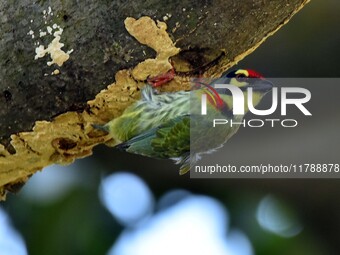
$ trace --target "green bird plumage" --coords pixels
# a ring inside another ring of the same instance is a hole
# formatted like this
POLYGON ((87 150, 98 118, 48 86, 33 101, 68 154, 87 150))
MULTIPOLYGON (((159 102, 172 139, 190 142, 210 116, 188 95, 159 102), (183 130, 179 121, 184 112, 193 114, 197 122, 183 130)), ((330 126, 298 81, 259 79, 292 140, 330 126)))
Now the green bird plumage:
MULTIPOLYGON (((232 96, 227 93, 219 93, 219 96, 214 94, 215 91, 211 91, 210 86, 191 91, 184 91, 169 93, 156 94, 151 86, 147 85, 142 90, 141 99, 127 108, 120 117, 114 119, 102 127, 119 143, 116 147, 122 150, 132 153, 159 159, 172 159, 181 165, 180 170, 180 174, 186 173, 190 168, 190 164, 197 161, 202 154, 210 153, 223 145, 232 135, 236 133, 238 126, 228 127, 224 126, 219 129, 213 128, 211 123, 207 121, 203 123, 200 114, 202 94, 210 94, 210 99, 207 105, 207 110, 209 114, 209 118, 220 118, 231 119, 234 121, 242 121, 243 116, 232 114, 232 96), (191 141, 190 136, 195 137, 195 141, 191 141), (194 149, 195 153, 190 153, 190 149, 194 149), (222 105, 218 105, 222 101, 222 105)), ((252 70, 237 70, 218 80, 219 83, 225 83, 234 85, 240 87, 247 87, 253 78, 260 80, 264 83, 269 83, 252 70)), ((254 89, 253 98, 253 102, 254 106, 259 103, 263 95, 270 89, 255 91, 254 89)), ((246 110, 249 108, 245 105, 246 110)), ((244 92, 246 98, 246 92, 244 92)))

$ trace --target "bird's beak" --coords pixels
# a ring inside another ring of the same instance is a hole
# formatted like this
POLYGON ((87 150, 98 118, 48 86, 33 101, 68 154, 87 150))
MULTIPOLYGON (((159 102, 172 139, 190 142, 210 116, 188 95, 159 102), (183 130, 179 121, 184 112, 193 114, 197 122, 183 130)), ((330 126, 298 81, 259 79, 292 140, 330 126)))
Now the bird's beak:
POLYGON ((253 91, 255 91, 263 93, 269 92, 273 87, 273 85, 270 81, 263 79, 257 79, 250 83, 248 87, 254 88, 253 89, 253 91))

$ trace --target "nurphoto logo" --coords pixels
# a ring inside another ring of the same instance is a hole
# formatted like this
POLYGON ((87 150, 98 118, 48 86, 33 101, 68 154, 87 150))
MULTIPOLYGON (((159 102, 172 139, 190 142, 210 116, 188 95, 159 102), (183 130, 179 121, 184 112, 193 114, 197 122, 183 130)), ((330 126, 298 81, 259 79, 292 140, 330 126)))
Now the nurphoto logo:
MULTIPOLYGON (((280 90, 280 97, 277 87, 272 88, 272 93, 271 108, 264 110, 256 109, 253 102, 254 94, 253 88, 249 87, 244 90, 234 85, 228 84, 216 84, 212 86, 216 89, 228 89, 233 99, 232 104, 232 113, 234 116, 239 115, 245 115, 246 111, 244 106, 247 106, 249 111, 255 115, 260 116, 268 116, 274 113, 277 109, 279 100, 280 100, 281 116, 287 116, 287 105, 293 105, 299 109, 304 116, 312 116, 311 112, 303 105, 310 101, 311 97, 311 93, 308 89, 297 87, 282 87, 280 90), (290 94, 295 94, 294 98, 289 97, 290 94), (245 104, 245 97, 247 100, 245 104), (245 91, 247 95, 245 96, 245 91)), ((229 126, 239 125, 253 127, 262 127, 267 123, 274 127, 276 123, 280 123, 282 127, 296 127, 299 122, 295 119, 268 119, 252 119, 235 122, 231 119, 213 119, 213 127, 220 125, 231 125, 229 126)), ((207 115, 207 94, 202 94, 201 99, 201 115, 207 115)))

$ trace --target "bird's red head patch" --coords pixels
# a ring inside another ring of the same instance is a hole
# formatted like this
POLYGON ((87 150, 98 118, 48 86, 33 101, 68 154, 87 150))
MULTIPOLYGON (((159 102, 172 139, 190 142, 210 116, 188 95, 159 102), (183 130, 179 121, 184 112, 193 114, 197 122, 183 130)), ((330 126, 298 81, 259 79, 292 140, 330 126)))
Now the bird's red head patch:
POLYGON ((256 71, 247 69, 248 74, 248 78, 258 78, 263 79, 264 77, 264 76, 257 72, 256 71))
POLYGON ((253 70, 249 69, 240 69, 229 72, 225 77, 228 78, 254 78, 263 79, 264 77, 264 76, 257 72, 253 70))

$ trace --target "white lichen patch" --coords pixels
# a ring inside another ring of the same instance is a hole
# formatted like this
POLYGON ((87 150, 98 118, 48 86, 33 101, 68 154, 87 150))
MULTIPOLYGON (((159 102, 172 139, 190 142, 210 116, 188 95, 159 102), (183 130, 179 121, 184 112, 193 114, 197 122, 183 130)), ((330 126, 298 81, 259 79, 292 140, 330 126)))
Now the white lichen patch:
POLYGON ((31 30, 26 34, 29 35, 33 38, 31 39, 34 39, 35 35, 34 37, 34 32, 35 31, 31 30))
POLYGON ((180 27, 180 23, 178 21, 177 23, 176 21, 175 26, 172 30, 172 33, 175 33, 178 28, 180 27))
MULTIPOLYGON (((70 58, 70 55, 73 51, 73 49, 66 51, 63 50, 64 45, 61 41, 61 36, 63 32, 63 28, 61 28, 57 23, 46 25, 45 29, 39 29, 39 38, 46 37, 44 36, 50 35, 54 37, 50 42, 46 48, 44 44, 37 41, 34 42, 34 45, 38 47, 35 48, 35 55, 34 59, 36 60, 44 57, 49 54, 52 60, 47 62, 48 67, 54 64, 61 66, 70 58)), ((53 16, 52 8, 49 6, 47 10, 43 10, 43 17, 45 20, 45 24, 47 24, 47 20, 48 16, 53 16)), ((32 29, 27 33, 34 39, 34 31, 32 29)), ((60 73, 60 70, 56 69, 50 75, 56 75, 60 73)), ((49 75, 45 73, 44 76, 49 75)))
POLYGON ((60 73, 59 69, 55 69, 51 74, 52 75, 56 75, 60 74, 60 73))
POLYGON ((70 50, 66 52, 61 49, 65 45, 60 41, 63 30, 62 28, 58 27, 59 29, 53 33, 54 38, 45 50, 45 45, 41 45, 35 49, 36 54, 35 56, 35 60, 42 58, 47 54, 49 54, 51 58, 51 61, 47 62, 47 65, 50 66, 53 64, 58 64, 56 65, 61 66, 69 59, 70 55, 73 51, 73 49, 70 50))
POLYGON ((49 17, 47 16, 53 16, 52 8, 50 6, 46 9, 48 10, 43 10, 42 14, 43 12, 43 17, 45 20, 49 17))
POLYGON ((167 21, 168 19, 172 17, 172 14, 166 13, 165 17, 164 15, 163 17, 163 21, 167 21))
POLYGON ((51 34, 52 34, 53 29, 51 28, 53 27, 47 26, 46 28, 48 33, 51 34))

